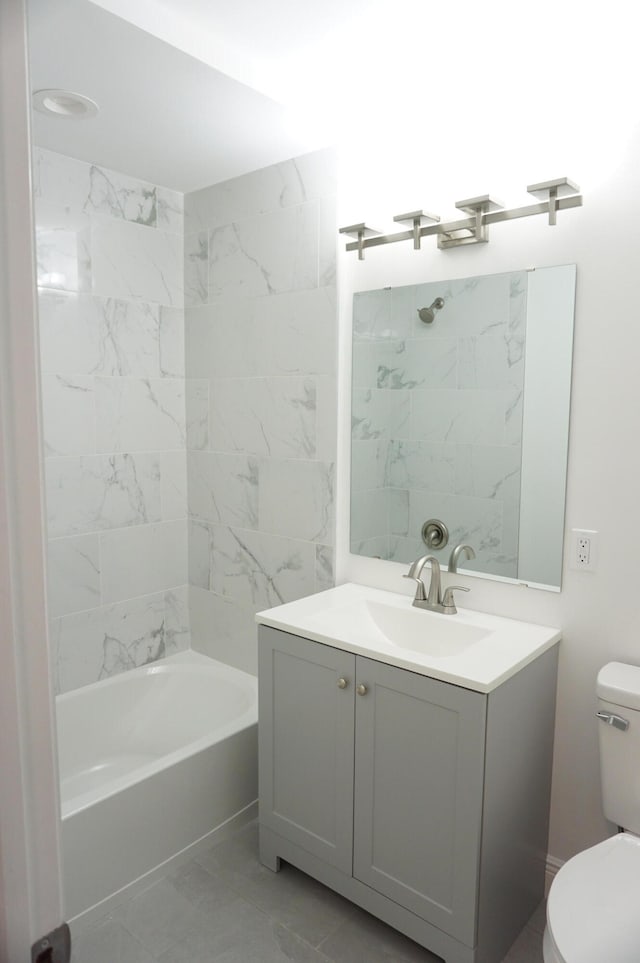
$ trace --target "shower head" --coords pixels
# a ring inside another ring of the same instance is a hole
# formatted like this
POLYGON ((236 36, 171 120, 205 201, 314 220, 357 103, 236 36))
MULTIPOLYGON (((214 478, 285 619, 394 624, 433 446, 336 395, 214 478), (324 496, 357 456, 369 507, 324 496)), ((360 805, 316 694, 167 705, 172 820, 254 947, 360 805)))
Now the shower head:
POLYGON ((427 324, 433 323, 435 316, 435 311, 441 309, 444 305, 444 299, 441 297, 437 297, 429 307, 425 307, 418 309, 418 315, 421 321, 427 324))

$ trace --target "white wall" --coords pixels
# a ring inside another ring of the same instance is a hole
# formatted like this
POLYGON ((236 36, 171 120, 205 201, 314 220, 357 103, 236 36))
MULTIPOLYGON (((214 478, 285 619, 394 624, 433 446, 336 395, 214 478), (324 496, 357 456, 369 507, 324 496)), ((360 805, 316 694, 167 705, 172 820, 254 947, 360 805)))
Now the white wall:
POLYGON ((640 521, 638 490, 640 459, 637 443, 639 423, 640 294, 636 280, 640 243, 640 138, 638 128, 593 114, 587 126, 572 121, 570 104, 557 119, 530 111, 499 120, 482 132, 479 124, 472 130, 454 115, 435 134, 425 113, 412 130, 391 129, 386 117, 375 139, 343 148, 339 224, 365 220, 382 230, 393 230, 392 215, 423 206, 448 220, 456 217, 455 200, 493 191, 510 207, 528 203, 526 184, 565 174, 578 180, 585 198, 583 208, 560 213, 557 226, 549 227, 542 216, 493 226, 489 244, 440 252, 429 238, 418 253, 408 243, 368 250, 364 263, 339 248, 340 330, 337 581, 356 580, 402 592, 411 592, 400 577, 406 566, 348 555, 348 528, 350 319, 353 291, 424 281, 574 262, 578 265, 566 525, 600 531, 598 570, 594 574, 569 571, 565 554, 561 594, 473 578, 464 579, 472 590, 466 601, 471 608, 562 627, 551 825, 549 852, 563 860, 612 831, 601 815, 594 686, 598 668, 611 659, 640 664, 637 597, 640 563, 635 542, 635 527, 640 521))

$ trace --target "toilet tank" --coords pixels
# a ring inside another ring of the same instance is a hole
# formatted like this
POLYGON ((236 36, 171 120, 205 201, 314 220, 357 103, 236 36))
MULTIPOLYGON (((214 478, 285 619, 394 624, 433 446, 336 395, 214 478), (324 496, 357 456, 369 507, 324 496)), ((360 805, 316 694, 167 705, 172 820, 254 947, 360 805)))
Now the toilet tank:
POLYGON ((635 834, 640 834, 640 667, 615 662, 603 666, 597 677, 598 721, 602 797, 604 814, 613 823, 635 834))

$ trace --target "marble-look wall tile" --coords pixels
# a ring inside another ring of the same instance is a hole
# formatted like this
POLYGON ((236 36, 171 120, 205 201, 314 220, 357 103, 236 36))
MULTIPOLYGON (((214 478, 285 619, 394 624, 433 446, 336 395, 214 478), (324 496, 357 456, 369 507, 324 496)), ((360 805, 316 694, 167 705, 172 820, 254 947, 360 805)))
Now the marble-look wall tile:
POLYGON ((251 455, 202 451, 190 451, 188 455, 189 513, 209 522, 258 529, 258 496, 259 460, 251 455))
POLYGON ((156 187, 123 174, 113 172, 91 164, 89 171, 89 191, 83 207, 84 212, 103 214, 115 219, 120 219, 148 226, 155 227, 157 222, 156 187))
POLYGON ((224 294, 242 294, 249 297, 317 287, 318 280, 318 209, 314 202, 241 221, 212 230, 209 239, 209 299, 224 294))
POLYGON ((180 192, 171 190, 163 187, 156 187, 156 194, 157 222, 157 227, 163 230, 179 234, 184 234, 184 195, 180 192))
POLYGON ((185 384, 186 395, 185 399, 186 417, 186 437, 188 450, 200 450, 208 448, 209 438, 209 380, 201 380, 187 380, 185 384))
POLYGON ((187 232, 196 232, 206 228, 213 228, 248 218, 252 218, 288 207, 294 206, 336 193, 336 161, 334 152, 329 149, 314 152, 270 166, 188 194, 185 198, 185 224, 187 232))
POLYGON ((352 323, 354 341, 360 340, 369 341, 395 339, 399 339, 406 335, 406 326, 398 326, 394 321, 392 310, 392 292, 390 287, 382 290, 359 292, 354 295, 352 323))
POLYGON ((173 588, 187 583, 187 526, 186 519, 132 527, 104 533, 99 536, 100 540, 102 599, 104 603, 116 602, 173 588))
POLYGON ((213 529, 212 523, 200 518, 190 518, 188 524, 188 582, 190 586, 195 586, 209 591, 211 587, 211 564, 213 529))
POLYGON ((472 545, 479 559, 495 553, 500 549, 502 538, 503 504, 493 499, 482 499, 465 496, 457 496, 427 491, 411 491, 409 498, 409 516, 408 537, 418 538, 425 519, 433 517, 439 518, 448 526, 450 535, 449 544, 443 554, 443 562, 446 563, 451 546, 462 542, 472 545))
POLYGON ((201 257, 208 231, 209 255, 208 303, 190 304, 185 311, 190 532, 189 561, 194 645, 207 654, 256 671, 256 633, 252 618, 256 610, 323 589, 333 584, 334 470, 336 447, 336 386, 337 348, 335 270, 335 162, 331 152, 319 152, 185 196, 186 232, 195 236, 185 249, 191 257, 191 301, 203 299, 201 257))
POLYGON ((162 377, 185 378, 185 358, 184 309, 161 306, 159 310, 159 373, 162 377))
POLYGON ((90 165, 83 161, 41 148, 33 147, 33 192, 37 210, 41 202, 49 203, 54 202, 64 209, 78 211, 82 211, 89 193, 89 185, 90 165))
POLYGON ((263 375, 334 374, 336 368, 337 350, 335 325, 336 293, 333 286, 248 299, 238 298, 217 298, 212 304, 186 308, 187 349, 187 374, 189 378, 244 377, 263 375))
MULTIPOLYGON (((505 570, 517 548, 526 312, 526 272, 480 277, 358 293, 354 296, 352 478, 358 489, 391 487, 415 498, 436 495, 462 498, 446 502, 451 516, 465 516, 465 532, 475 531, 466 495, 478 498, 484 560, 505 570), (445 299, 432 324, 422 324, 417 311, 439 297, 445 299), (391 414, 386 410, 385 397, 398 387, 406 401, 391 414), (381 452, 387 439, 386 477, 380 480, 381 452), (496 529, 488 500, 494 500, 502 514, 496 529), (495 534, 494 550, 488 545, 495 534)), ((410 552, 418 534, 391 520, 393 505, 389 501, 389 552, 410 552)), ((360 531, 360 542, 368 550, 376 545, 380 526, 376 520, 370 532, 360 531)))
POLYGON ((315 592, 324 591, 334 586, 335 582, 335 550, 330 546, 326 545, 316 544, 315 592))
POLYGON ((407 537, 411 534, 410 525, 410 501, 411 493, 407 490, 392 488, 388 490, 389 536, 403 536, 407 537))
POLYGON ((39 308, 41 367, 45 373, 81 374, 110 376, 157 377, 161 374, 160 363, 160 320, 158 307, 144 302, 135 302, 50 291, 39 291, 39 308))
POLYGON ((337 200, 335 196, 320 199, 318 203, 318 282, 321 287, 328 286, 335 286, 337 279, 337 256, 338 234, 336 230, 337 200))
POLYGON ((183 307, 183 240, 179 235, 94 215, 91 222, 92 292, 98 295, 127 299, 148 301, 168 306, 183 307))
POLYGON ((161 479, 161 518, 166 521, 176 519, 185 518, 188 513, 188 489, 186 456, 183 450, 159 452, 161 479))
POLYGON ((446 303, 436 314, 436 319, 432 325, 426 325, 420 321, 416 312, 411 318, 409 337, 429 337, 433 330, 445 331, 448 336, 477 336, 507 325, 510 312, 510 283, 507 273, 442 282, 430 282, 416 287, 416 307, 428 306, 438 297, 442 297, 446 303))
POLYGON ((95 383, 96 415, 96 443, 99 451, 112 452, 184 449, 186 444, 184 382, 179 379, 112 379, 96 378, 95 383))
POLYGON ((338 402, 336 374, 315 376, 316 400, 316 459, 326 462, 335 461, 337 446, 337 408, 338 402))
POLYGON ((335 374, 337 364, 336 289, 330 285, 306 291, 289 292, 255 299, 252 303, 253 313, 248 331, 252 350, 252 362, 256 373, 269 375, 322 374, 335 374))
POLYGON ((115 219, 125 220, 155 227, 157 222, 157 187, 124 174, 40 148, 34 148, 34 195, 37 202, 52 199, 69 211, 104 214, 115 219))
POLYGON ((57 455, 76 455, 91 454, 95 452, 95 408, 93 379, 85 376, 70 376, 43 374, 42 379, 43 431, 45 452, 46 456, 57 455))
POLYGON ((416 397, 430 396, 428 392, 413 392, 406 390, 369 389, 355 389, 352 393, 352 439, 368 440, 410 436, 412 424, 411 419, 416 397))
POLYGON ((41 204, 40 208, 46 208, 37 216, 36 227, 36 255, 37 283, 40 288, 77 292, 90 292, 93 272, 91 227, 89 217, 80 213, 64 211, 56 207, 41 204))
POLYGON ((388 484, 396 484, 395 482, 387 481, 390 469, 387 464, 390 453, 390 443, 385 439, 361 440, 353 439, 351 445, 351 478, 350 487, 352 492, 358 492, 376 488, 382 488, 388 484))
POLYGON ((411 393, 411 413, 409 437, 434 442, 466 444, 502 445, 505 439, 506 392, 469 390, 462 392, 451 390, 416 390, 411 393))
POLYGON ((335 500, 334 485, 335 465, 315 461, 269 459, 261 460, 259 475, 258 513, 260 531, 332 545, 334 536, 334 508, 335 500))
POLYGON ((461 495, 469 495, 481 498, 492 498, 519 504, 520 492, 521 451, 517 446, 470 446, 458 448, 455 470, 455 484, 452 490, 461 495))
POLYGON ((173 590, 97 608, 55 619, 52 626, 52 638, 57 671, 58 691, 65 692, 146 664, 189 647, 189 636, 185 589, 173 590))
POLYGON ((60 657, 57 667, 58 687, 66 691, 189 645, 187 595, 187 489, 184 394, 183 215, 182 195, 99 167, 36 149, 34 178, 38 252, 40 338, 49 546, 49 604, 54 644, 60 657), (105 604, 127 599, 124 609, 105 604))
POLYGON ((196 379, 244 377, 257 375, 260 369, 256 365, 252 329, 253 301, 240 297, 216 298, 209 305, 189 306, 185 309, 186 371, 188 379, 196 379))
POLYGON ((371 489, 371 490, 352 493, 351 500, 350 527, 350 542, 359 542, 378 537, 387 537, 389 532, 389 491, 385 489, 371 489))
POLYGON ((257 648, 257 630, 255 619, 256 606, 230 597, 217 595, 193 584, 190 588, 190 612, 192 643, 193 648, 213 658, 257 676, 258 667, 257 648))
POLYGON ((291 457, 310 458, 316 454, 316 387, 313 378, 283 378, 219 379, 212 382, 210 390, 210 445, 212 449, 222 451, 243 451, 276 457, 291 457))
POLYGON ((387 484, 394 488, 415 489, 427 488, 437 491, 451 493, 464 482, 464 465, 459 462, 459 446, 415 440, 392 440, 389 444, 387 484))
POLYGON ((374 386, 378 388, 403 389, 456 388, 458 360, 457 344, 456 339, 434 338, 427 340, 394 341, 386 343, 386 352, 378 357, 374 386))
POLYGON ((389 536, 385 535, 357 540, 352 539, 350 542, 350 553, 366 557, 385 559, 390 558, 389 541, 389 536))
POLYGON ((94 534, 62 538, 50 539, 48 543, 48 608, 50 616, 56 618, 70 613, 94 608, 100 604, 100 565, 99 536, 94 534))
POLYGON ((141 453, 135 455, 123 454, 76 457, 51 457, 46 462, 46 501, 49 538, 159 521, 161 517, 161 485, 158 455, 141 453))
POLYGON ((315 572, 316 560, 314 543, 236 528, 213 525, 211 537, 211 564, 210 587, 216 594, 230 597, 265 608, 284 603, 313 593, 315 589, 315 572))
POLYGON ((208 232, 204 231, 196 234, 190 234, 185 237, 184 248, 184 295, 185 305, 196 305, 208 302, 209 286, 209 243, 208 232))

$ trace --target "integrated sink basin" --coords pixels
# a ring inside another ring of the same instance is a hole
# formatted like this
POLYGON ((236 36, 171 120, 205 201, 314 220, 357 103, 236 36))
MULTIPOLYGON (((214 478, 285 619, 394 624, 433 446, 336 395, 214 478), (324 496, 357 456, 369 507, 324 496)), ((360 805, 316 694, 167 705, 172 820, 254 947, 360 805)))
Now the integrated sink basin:
POLYGON ((394 665, 478 691, 488 692, 561 639, 558 629, 462 609, 454 615, 442 614, 412 606, 412 597, 352 583, 347 584, 258 613, 255 618, 258 623, 394 665))
POLYGON ((367 614, 387 640, 393 645, 397 647, 439 657, 450 657, 461 653, 488 635, 491 630, 455 620, 455 617, 439 615, 417 608, 404 608, 375 601, 368 601, 363 604, 367 614))

